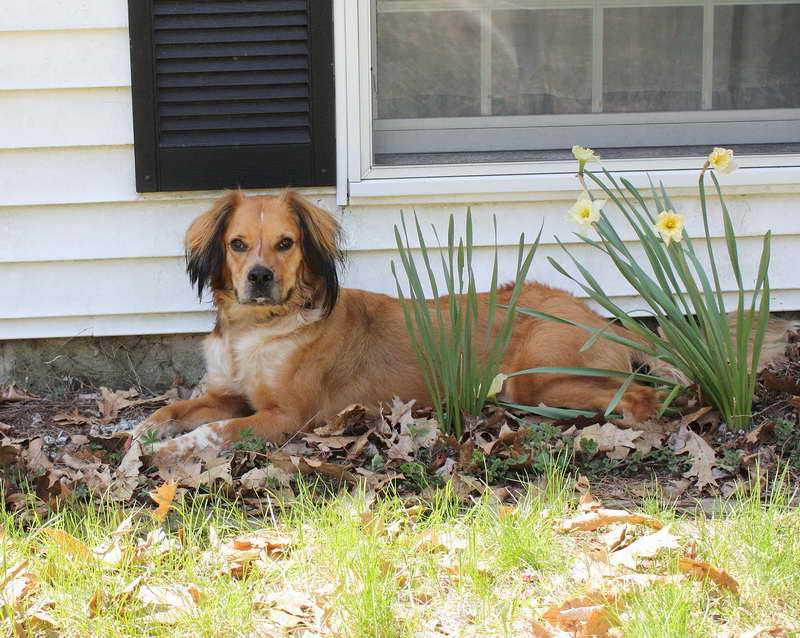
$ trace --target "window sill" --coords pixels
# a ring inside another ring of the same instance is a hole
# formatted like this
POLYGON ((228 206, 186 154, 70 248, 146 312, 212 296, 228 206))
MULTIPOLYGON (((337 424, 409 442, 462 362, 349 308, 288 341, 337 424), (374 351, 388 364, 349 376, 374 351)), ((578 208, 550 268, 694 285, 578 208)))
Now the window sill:
MULTIPOLYGON (((540 201, 568 199, 580 190, 575 174, 576 162, 572 160, 534 163, 411 166, 399 167, 373 167, 360 181, 351 181, 349 185, 349 201, 350 205, 373 204, 474 203, 500 201, 540 201)), ((739 170, 720 179, 721 186, 730 194, 766 193, 777 194, 800 192, 800 154, 736 156, 739 170)), ((649 188, 648 176, 656 185, 660 182, 678 194, 695 192, 702 158, 666 158, 615 159, 604 161, 602 166, 614 174, 623 173, 638 188, 649 188)))

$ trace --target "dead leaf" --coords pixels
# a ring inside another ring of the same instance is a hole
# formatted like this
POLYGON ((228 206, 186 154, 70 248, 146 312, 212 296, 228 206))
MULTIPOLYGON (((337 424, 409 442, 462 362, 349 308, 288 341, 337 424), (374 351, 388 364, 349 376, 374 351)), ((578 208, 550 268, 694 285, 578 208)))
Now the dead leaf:
POLYGON ((778 377, 775 373, 765 369, 762 373, 762 379, 764 384, 768 389, 789 394, 796 396, 800 395, 800 384, 790 378, 784 378, 778 377))
POLYGON ((272 609, 269 613, 269 620, 287 630, 295 628, 305 624, 305 619, 286 612, 280 609, 272 609))
POLYGON ((187 613, 195 609, 202 597, 200 590, 193 585, 168 584, 164 585, 152 585, 146 584, 140 586, 135 594, 136 598, 144 604, 160 608, 164 608, 148 616, 151 620, 163 624, 174 624, 184 618, 187 613))
POLYGON ((675 549, 679 547, 679 539, 671 533, 669 526, 666 526, 657 532, 640 538, 635 541, 623 549, 611 553, 609 557, 609 561, 612 565, 623 566, 627 567, 631 569, 636 569, 639 559, 644 558, 653 558, 664 550, 675 549))
POLYGON ((589 481, 585 476, 581 475, 576 483, 576 488, 581 494, 579 501, 578 510, 582 512, 587 512, 599 509, 602 507, 602 502, 592 494, 589 481))
POLYGON ((614 525, 611 529, 600 537, 608 552, 614 552, 626 546, 630 541, 628 531, 629 533, 629 526, 625 523, 614 525))
POLYGON ((365 533, 370 536, 376 537, 383 536, 386 531, 386 517, 383 515, 376 515, 375 513, 367 511, 359 514, 360 519, 365 533))
POLYGON ((666 436, 666 433, 642 431, 639 437, 634 442, 635 449, 643 456, 647 454, 655 448, 661 447, 666 436))
POLYGON ((357 478, 353 473, 349 471, 349 465, 341 465, 324 461, 318 458, 294 456, 281 451, 277 451, 267 455, 267 460, 284 470, 293 473, 298 471, 304 474, 312 474, 317 473, 326 475, 353 483, 357 483, 357 478))
POLYGON ((134 388, 124 391, 120 391, 114 392, 105 387, 100 387, 101 398, 96 402, 102 423, 107 424, 114 420, 117 416, 120 410, 133 405, 131 398, 138 396, 138 392, 134 388))
POLYGON ((701 418, 705 416, 709 413, 714 409, 712 406, 705 406, 695 411, 682 417, 679 422, 679 427, 685 427, 696 421, 699 422, 701 418))
POLYGON ((36 584, 36 578, 34 574, 27 570, 28 564, 28 560, 23 560, 8 568, 4 573, 0 582, 2 604, 16 610, 19 602, 29 595, 36 584))
POLYGON ((103 603, 105 599, 105 595, 102 590, 98 589, 94 591, 94 592, 88 603, 88 607, 89 617, 91 618, 95 616, 97 612, 99 606, 103 603))
POLYGON ((158 505, 157 509, 152 512, 152 516, 159 522, 163 522, 172 505, 175 496, 177 485, 173 482, 166 482, 154 491, 149 493, 150 498, 158 505))
POLYGON ((364 421, 366 416, 367 411, 365 407, 359 404, 351 404, 345 408, 332 418, 324 425, 314 429, 314 433, 319 436, 339 436, 351 427, 364 421))
POLYGON ((22 451, 22 446, 19 444, 4 436, 0 443, 0 465, 16 465, 19 461, 22 451))
POLYGON ((763 638, 773 636, 780 638, 790 638, 789 630, 781 627, 771 627, 759 626, 744 633, 736 635, 732 634, 729 634, 730 638, 763 638))
POLYGON ((412 438, 409 434, 394 433, 392 439, 388 442, 387 455, 389 459, 404 461, 414 461, 414 443, 412 438))
POLYGON ((468 502, 471 498, 471 496, 475 491, 482 495, 488 495, 496 498, 495 493, 492 488, 478 478, 457 472, 453 472, 451 478, 451 484, 454 492, 462 502, 468 502))
POLYGON ((22 453, 22 457, 28 469, 34 472, 46 472, 52 469, 53 465, 43 448, 44 445, 42 437, 37 437, 30 441, 26 450, 22 453))
POLYGON ((684 557, 681 557, 678 562, 679 570, 684 573, 695 579, 703 581, 708 579, 716 584, 729 590, 738 595, 739 586, 737 581, 725 571, 714 567, 708 563, 703 562, 684 557))
POLYGON ((59 423, 75 425, 83 425, 91 422, 92 417, 83 415, 79 413, 77 408, 74 408, 71 413, 63 412, 59 413, 53 416, 53 420, 59 423))
POLYGON ((253 600, 253 607, 257 609, 268 609, 268 619, 285 629, 290 629, 311 623, 314 613, 318 608, 316 601, 307 594, 292 590, 284 590, 277 592, 258 593, 253 600))
POLYGON ((125 554, 121 545, 119 536, 102 544, 91 548, 91 550, 96 560, 110 567, 119 567, 123 562, 125 554))
POLYGON ((265 528, 244 534, 237 537, 232 541, 232 546, 239 550, 244 550, 254 548, 265 551, 270 558, 279 558, 287 555, 294 545, 294 541, 291 536, 274 529, 265 528))
POLYGON ((37 603, 30 609, 26 611, 25 616, 34 626, 38 626, 51 631, 59 628, 58 623, 54 617, 46 611, 55 607, 55 601, 51 600, 45 600, 37 603))
POLYGON ((462 551, 467 548, 468 544, 467 540, 452 531, 440 533, 431 528, 423 532, 417 536, 412 545, 413 551, 427 551, 433 553, 443 551, 462 551))
POLYGON ((180 548, 180 544, 177 539, 169 537, 162 528, 149 531, 144 539, 138 539, 135 551, 135 559, 139 562, 143 562, 147 558, 163 555, 180 548))
POLYGON ((506 505, 501 505, 498 510, 498 517, 500 521, 513 517, 515 515, 516 511, 514 507, 506 505))
POLYGON ((561 629, 572 632, 574 637, 606 636, 608 631, 613 625, 613 618, 607 606, 614 602, 601 596, 584 596, 570 599, 559 606, 554 606, 544 613, 542 618, 552 625, 561 629))
POLYGON ((85 562, 95 561, 96 557, 90 548, 81 541, 64 531, 57 529, 45 529, 44 533, 50 537, 57 544, 61 551, 73 558, 85 562))
POLYGON ((60 461, 69 468, 79 471, 81 474, 75 478, 87 487, 92 492, 98 494, 104 494, 111 485, 112 479, 110 468, 97 460, 87 461, 74 457, 65 452, 61 457, 60 461))
POLYGON ((558 521, 558 530, 562 532, 569 532, 577 530, 586 531, 591 531, 610 524, 623 522, 643 525, 658 530, 663 527, 662 523, 656 519, 647 515, 630 513, 623 510, 614 510, 601 508, 580 514, 570 519, 558 521))
POLYGON ((597 445, 596 452, 605 452, 610 459, 624 459, 635 446, 634 440, 641 436, 641 431, 620 428, 610 422, 602 425, 595 424, 580 430, 574 440, 574 449, 579 452, 583 450, 582 441, 586 439, 594 441, 597 445))
POLYGON ((776 423, 773 421, 765 421, 746 435, 745 439, 748 444, 753 445, 763 444, 772 439, 776 423))
POLYGON ((359 437, 351 447, 347 455, 347 460, 351 461, 358 458, 369 442, 370 435, 374 433, 374 430, 370 429, 359 437))
POLYGON ((194 488, 204 485, 212 484, 219 480, 229 485, 233 483, 231 472, 231 466, 232 458, 219 455, 217 450, 210 447, 199 451, 192 457, 178 464, 172 462, 168 465, 158 466, 158 475, 166 481, 171 481, 182 487, 194 488), (192 459, 199 459, 199 463, 192 459))
POLYGON ((367 487, 371 490, 377 492, 390 482, 397 480, 401 480, 405 479, 405 475, 401 473, 396 473, 386 474, 377 472, 373 472, 364 468, 358 467, 355 471, 357 475, 359 475, 363 477, 367 487))
POLYGON ((130 500, 137 486, 142 463, 141 459, 143 452, 140 442, 137 440, 131 440, 129 448, 116 470, 110 486, 109 494, 112 501, 125 501, 130 500))
POLYGON ((406 425, 414 421, 413 419, 411 411, 416 401, 413 399, 405 403, 397 396, 394 396, 390 408, 390 414, 387 419, 391 426, 401 426, 405 423, 406 425))
POLYGON ((241 476, 239 480, 243 488, 253 491, 256 491, 277 485, 280 487, 291 487, 292 476, 284 470, 272 464, 269 464, 262 468, 254 468, 241 476))
POLYGON ((438 423, 435 419, 429 418, 415 418, 412 423, 401 426, 401 431, 411 436, 413 446, 415 453, 422 449, 429 449, 435 444, 439 437, 439 431, 438 423))
POLYGON ((697 482, 696 486, 700 489, 707 485, 716 485, 717 483, 712 473, 713 468, 716 461, 716 455, 713 449, 703 438, 685 426, 681 426, 677 435, 678 440, 683 442, 683 446, 672 450, 677 454, 688 453, 692 459, 692 465, 688 471, 682 475, 686 478, 697 477, 697 482))
POLYGON ((0 389, 0 403, 5 402, 11 402, 36 400, 40 400, 40 398, 25 391, 18 388, 12 383, 11 385, 3 389, 0 389))
POLYGON ((307 614, 314 608, 315 604, 314 600, 307 594, 293 590, 282 590, 284 591, 260 593, 256 595, 253 600, 253 607, 258 609, 261 608, 277 608, 296 616, 303 616, 307 614))
POLYGON ((358 436, 321 436, 314 434, 303 434, 303 440, 311 444, 315 444, 324 451, 345 449, 350 445, 356 442, 360 437, 358 436))
POLYGON ((535 638, 554 638, 554 634, 548 629, 536 622, 531 622, 531 628, 532 636, 535 638))
POLYGON ((224 571, 240 579, 252 567, 265 568, 268 560, 279 559, 286 556, 293 549, 294 542, 291 537, 275 529, 260 529, 237 537, 225 544, 220 544, 215 552, 222 558, 224 571))
POLYGON ((187 608, 195 606, 201 600, 201 594, 197 587, 193 585, 181 585, 177 584, 155 585, 145 584, 140 586, 136 594, 136 598, 144 604, 160 606, 179 607, 187 608))

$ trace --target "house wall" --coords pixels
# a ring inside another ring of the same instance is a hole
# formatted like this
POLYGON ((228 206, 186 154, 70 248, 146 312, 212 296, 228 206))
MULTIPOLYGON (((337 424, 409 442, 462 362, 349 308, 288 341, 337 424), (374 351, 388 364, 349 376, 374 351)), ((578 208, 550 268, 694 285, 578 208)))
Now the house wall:
MULTIPOLYGON (((194 297, 185 277, 181 244, 183 233, 191 219, 207 207, 219 193, 136 194, 135 183, 126 0, 6 0, 0 19, 0 340, 62 337, 193 333, 205 331, 211 324, 211 311, 194 297)), ((484 245, 478 255, 484 284, 488 283, 492 237, 491 214, 497 215, 502 277, 512 276, 514 244, 521 230, 532 236, 544 223, 543 245, 533 271, 535 277, 570 287, 543 257, 563 255, 553 240, 555 234, 571 242, 576 254, 624 305, 638 307, 630 289, 599 255, 576 243, 565 215, 577 192, 545 191, 496 195, 489 190, 468 199, 443 196, 372 198, 339 210, 345 226, 350 257, 345 284, 390 293, 396 289, 388 266, 394 251, 393 227, 401 209, 443 228, 451 211, 461 218, 470 204, 479 243, 484 245)), ((735 191, 729 202, 743 239, 742 263, 753 272, 760 248, 759 236, 769 228, 774 232, 772 279, 774 310, 800 309, 800 281, 795 266, 800 249, 799 196, 797 184, 735 191)), ((675 202, 689 217, 689 227, 698 229, 697 201, 686 191, 675 202)), ((304 189, 305 195, 330 210, 336 210, 334 189, 304 189)), ((714 235, 721 236, 720 224, 714 224, 714 235)))

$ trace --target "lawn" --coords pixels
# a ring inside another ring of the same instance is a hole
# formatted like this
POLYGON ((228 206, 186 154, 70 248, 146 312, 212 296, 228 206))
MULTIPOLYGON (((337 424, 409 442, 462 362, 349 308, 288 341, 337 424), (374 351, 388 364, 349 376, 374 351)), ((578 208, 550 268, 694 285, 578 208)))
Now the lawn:
POLYGON ((503 504, 491 491, 465 504, 451 484, 420 497, 402 497, 356 489, 349 493, 329 494, 319 484, 299 482, 297 497, 261 498, 260 507, 227 498, 215 490, 205 493, 165 487, 153 494, 160 507, 126 508, 94 498, 45 518, 3 515, 3 588, 6 632, 21 636, 344 636, 385 638, 411 636, 570 636, 599 635, 640 637, 797 636, 800 626, 800 511, 790 506, 796 495, 780 480, 730 497, 724 518, 676 511, 654 490, 631 515, 604 509, 584 478, 578 481, 553 465, 537 482, 516 486, 514 499, 503 504))

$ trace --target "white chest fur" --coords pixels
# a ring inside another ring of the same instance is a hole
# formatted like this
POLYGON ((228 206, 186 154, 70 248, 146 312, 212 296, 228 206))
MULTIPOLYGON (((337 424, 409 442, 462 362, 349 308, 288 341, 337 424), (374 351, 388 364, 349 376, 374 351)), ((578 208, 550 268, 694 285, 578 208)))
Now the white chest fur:
POLYGON ((306 342, 308 338, 300 328, 319 318, 316 312, 313 317, 297 315, 276 319, 267 323, 254 326, 250 330, 237 331, 233 334, 209 335, 205 342, 208 388, 225 394, 248 395, 262 388, 278 389, 284 370, 295 354, 306 342))

